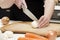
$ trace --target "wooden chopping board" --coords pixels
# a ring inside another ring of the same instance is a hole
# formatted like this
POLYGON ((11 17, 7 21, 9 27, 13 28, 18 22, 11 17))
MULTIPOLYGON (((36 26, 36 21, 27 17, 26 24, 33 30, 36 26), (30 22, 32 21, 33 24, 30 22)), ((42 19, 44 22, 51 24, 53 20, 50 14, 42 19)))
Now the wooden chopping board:
POLYGON ((58 24, 50 23, 48 27, 40 28, 35 28, 37 29, 33 28, 32 27, 31 22, 17 22, 10 24, 6 25, 1 28, 2 31, 11 31, 20 33, 24 33, 29 32, 34 33, 40 35, 46 36, 48 31, 52 30, 57 32, 58 37, 60 34, 60 24, 58 24))

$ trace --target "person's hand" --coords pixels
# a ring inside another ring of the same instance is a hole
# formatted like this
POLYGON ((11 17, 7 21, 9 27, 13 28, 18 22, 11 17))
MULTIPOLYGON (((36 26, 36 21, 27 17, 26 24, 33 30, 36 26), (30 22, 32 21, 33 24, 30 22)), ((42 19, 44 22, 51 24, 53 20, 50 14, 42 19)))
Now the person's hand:
POLYGON ((15 3, 20 10, 22 7, 23 4, 26 9, 27 7, 25 0, 15 0, 15 3))
POLYGON ((40 17, 38 25, 39 28, 45 27, 49 25, 50 18, 51 17, 47 16, 44 15, 40 17))

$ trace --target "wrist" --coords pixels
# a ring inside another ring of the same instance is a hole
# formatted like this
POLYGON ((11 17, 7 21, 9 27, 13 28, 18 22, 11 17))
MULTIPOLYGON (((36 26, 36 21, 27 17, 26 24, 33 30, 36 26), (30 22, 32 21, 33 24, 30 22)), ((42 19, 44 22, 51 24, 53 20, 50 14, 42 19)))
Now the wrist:
POLYGON ((49 20, 51 19, 52 15, 45 15, 43 16, 49 20))

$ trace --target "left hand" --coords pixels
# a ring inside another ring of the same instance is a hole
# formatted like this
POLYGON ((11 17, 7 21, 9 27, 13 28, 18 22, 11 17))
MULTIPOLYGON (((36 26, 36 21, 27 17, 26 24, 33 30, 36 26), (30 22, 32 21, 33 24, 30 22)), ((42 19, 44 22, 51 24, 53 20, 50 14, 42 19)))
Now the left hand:
POLYGON ((40 17, 38 25, 39 28, 45 27, 49 25, 50 18, 51 17, 47 16, 44 15, 40 17))
POLYGON ((25 0, 15 0, 15 3, 20 10, 22 7, 23 4, 26 9, 27 7, 25 0))

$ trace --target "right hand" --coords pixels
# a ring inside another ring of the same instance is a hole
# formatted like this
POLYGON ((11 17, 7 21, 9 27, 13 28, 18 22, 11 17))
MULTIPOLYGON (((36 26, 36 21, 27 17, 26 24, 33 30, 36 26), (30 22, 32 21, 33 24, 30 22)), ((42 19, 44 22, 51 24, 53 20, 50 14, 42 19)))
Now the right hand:
POLYGON ((25 0, 15 0, 15 3, 20 10, 22 7, 23 4, 26 9, 27 7, 25 0))

